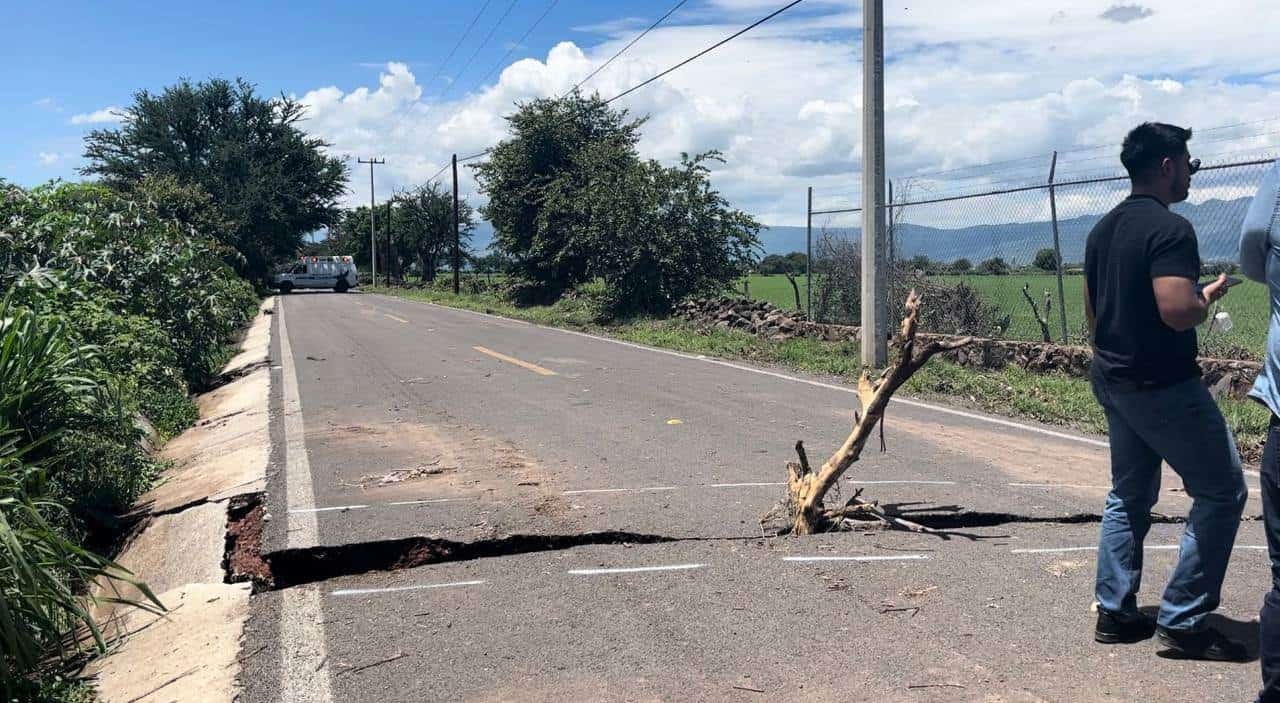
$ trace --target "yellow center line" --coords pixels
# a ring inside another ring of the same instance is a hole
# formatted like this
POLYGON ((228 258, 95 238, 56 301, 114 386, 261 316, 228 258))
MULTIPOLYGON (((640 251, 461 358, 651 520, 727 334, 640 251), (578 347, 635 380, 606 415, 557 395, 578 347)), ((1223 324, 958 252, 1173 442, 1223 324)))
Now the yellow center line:
POLYGON ((405 324, 410 322, 407 320, 388 313, 382 313, 389 318, 405 324))
POLYGON ((555 372, 532 363, 528 362, 497 352, 481 346, 473 346, 474 350, 497 359, 529 370, 544 376, 552 376, 559 375, 555 372))

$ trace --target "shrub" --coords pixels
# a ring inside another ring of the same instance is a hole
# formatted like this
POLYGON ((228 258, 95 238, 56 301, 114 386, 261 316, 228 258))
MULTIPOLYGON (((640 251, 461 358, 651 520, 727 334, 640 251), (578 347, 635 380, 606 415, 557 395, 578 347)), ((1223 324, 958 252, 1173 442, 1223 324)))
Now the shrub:
POLYGON ((1006 275, 1010 273, 1011 268, 1007 262, 1001 257, 993 257, 980 263, 976 269, 977 273, 987 275, 1006 275))

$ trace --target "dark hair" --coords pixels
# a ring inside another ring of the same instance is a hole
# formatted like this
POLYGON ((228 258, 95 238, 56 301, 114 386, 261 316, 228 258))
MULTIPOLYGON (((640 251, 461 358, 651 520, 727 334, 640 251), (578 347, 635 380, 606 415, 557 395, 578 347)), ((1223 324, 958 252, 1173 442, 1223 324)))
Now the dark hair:
POLYGON ((1192 130, 1164 123, 1146 122, 1132 129, 1125 138, 1122 146, 1121 161, 1132 180, 1142 180, 1150 176, 1165 158, 1177 158, 1187 151, 1186 143, 1192 138, 1192 130))

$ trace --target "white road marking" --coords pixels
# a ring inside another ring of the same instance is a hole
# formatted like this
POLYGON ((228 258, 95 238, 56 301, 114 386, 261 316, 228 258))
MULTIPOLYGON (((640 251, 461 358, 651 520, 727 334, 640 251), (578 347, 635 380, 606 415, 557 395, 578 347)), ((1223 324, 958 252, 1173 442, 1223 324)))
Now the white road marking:
POLYGON ((291 514, 310 513, 314 513, 336 511, 343 511, 361 509, 370 507, 370 505, 364 504, 351 505, 324 507, 300 509, 292 509, 288 511, 291 514))
POLYGON ((718 483, 708 484, 708 487, 715 488, 752 487, 777 486, 783 486, 787 485, 786 482, 746 482, 742 483, 718 483))
POLYGON ((788 562, 867 562, 913 560, 926 560, 930 558, 926 555, 920 554, 909 554, 907 555, 882 555, 860 556, 803 556, 783 557, 782 560, 788 562))
POLYGON ((459 499, 443 498, 437 499, 428 499, 404 501, 399 501, 387 503, 387 505, 398 506, 428 504, 448 502, 453 502, 459 499))
MULTIPOLYGON (((1014 549, 1009 553, 1016 554, 1045 554, 1075 552, 1097 552, 1097 546, 1078 547, 1034 548, 1026 549, 1014 549)), ((1143 549, 1154 551, 1174 551, 1180 549, 1180 545, 1146 545, 1143 549)), ((1251 545, 1235 545, 1234 550, 1266 550, 1267 546, 1251 545)))
MULTIPOLYGON (((283 700, 301 703, 332 703, 328 662, 319 590, 309 587, 297 587, 283 590, 280 624, 281 653, 281 691, 283 700)), ((276 303, 275 313, 278 317, 281 351, 284 437, 286 448, 286 548, 305 548, 318 545, 318 529, 314 503, 314 490, 305 445, 305 433, 297 378, 287 330, 284 304, 276 303)))
POLYGON ((282 372, 283 423, 286 457, 286 502, 288 514, 286 521, 286 548, 309 548, 318 544, 318 524, 315 515, 315 503, 314 490, 305 441, 305 431, 296 370, 288 333, 285 305, 277 304, 277 313, 279 322, 282 372))
POLYGON ((1008 483, 1007 486, 1014 487, 1039 488, 1075 488, 1098 489, 1105 489, 1110 490, 1112 486, 1106 485, 1074 484, 1044 483, 1008 483))
POLYGON ((389 313, 383 313, 385 317, 389 318, 394 320, 405 324, 409 324, 409 321, 403 318, 393 315, 389 313))
POLYGON ((585 569, 572 569, 567 571, 568 574, 575 575, 590 575, 615 574, 669 571, 690 570, 704 568, 706 564, 680 564, 678 565, 672 565, 645 567, 611 568, 585 569))
POLYGON ((956 485, 955 481, 935 480, 863 480, 851 478, 849 482, 865 485, 881 485, 904 484, 929 485, 956 485))
POLYGON ((563 495, 571 495, 601 493, 636 492, 645 492, 668 491, 680 490, 683 487, 677 486, 660 486, 656 487, 624 488, 588 489, 569 490, 563 491, 563 495))
POLYGON ((445 583, 416 585, 395 587, 359 589, 341 589, 331 592, 330 596, 350 596, 387 593, 420 590, 461 587, 486 584, 486 580, 474 580, 472 581, 465 581, 445 583))

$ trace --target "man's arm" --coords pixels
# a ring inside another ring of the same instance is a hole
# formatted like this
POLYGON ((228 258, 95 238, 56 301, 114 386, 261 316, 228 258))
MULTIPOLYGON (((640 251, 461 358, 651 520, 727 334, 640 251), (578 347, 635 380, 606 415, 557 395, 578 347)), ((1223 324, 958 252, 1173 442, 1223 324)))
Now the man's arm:
POLYGON ((1179 332, 1189 330, 1204 322, 1208 315, 1210 305, 1226 293, 1225 282, 1227 277, 1223 274, 1200 291, 1196 291, 1196 281, 1180 276, 1161 276, 1153 278, 1154 294, 1161 319, 1169 327, 1179 332))
POLYGON ((1096 320, 1094 308, 1091 299, 1087 278, 1083 282, 1084 305, 1088 328, 1089 336, 1089 340, 1092 341, 1096 334, 1096 320))

